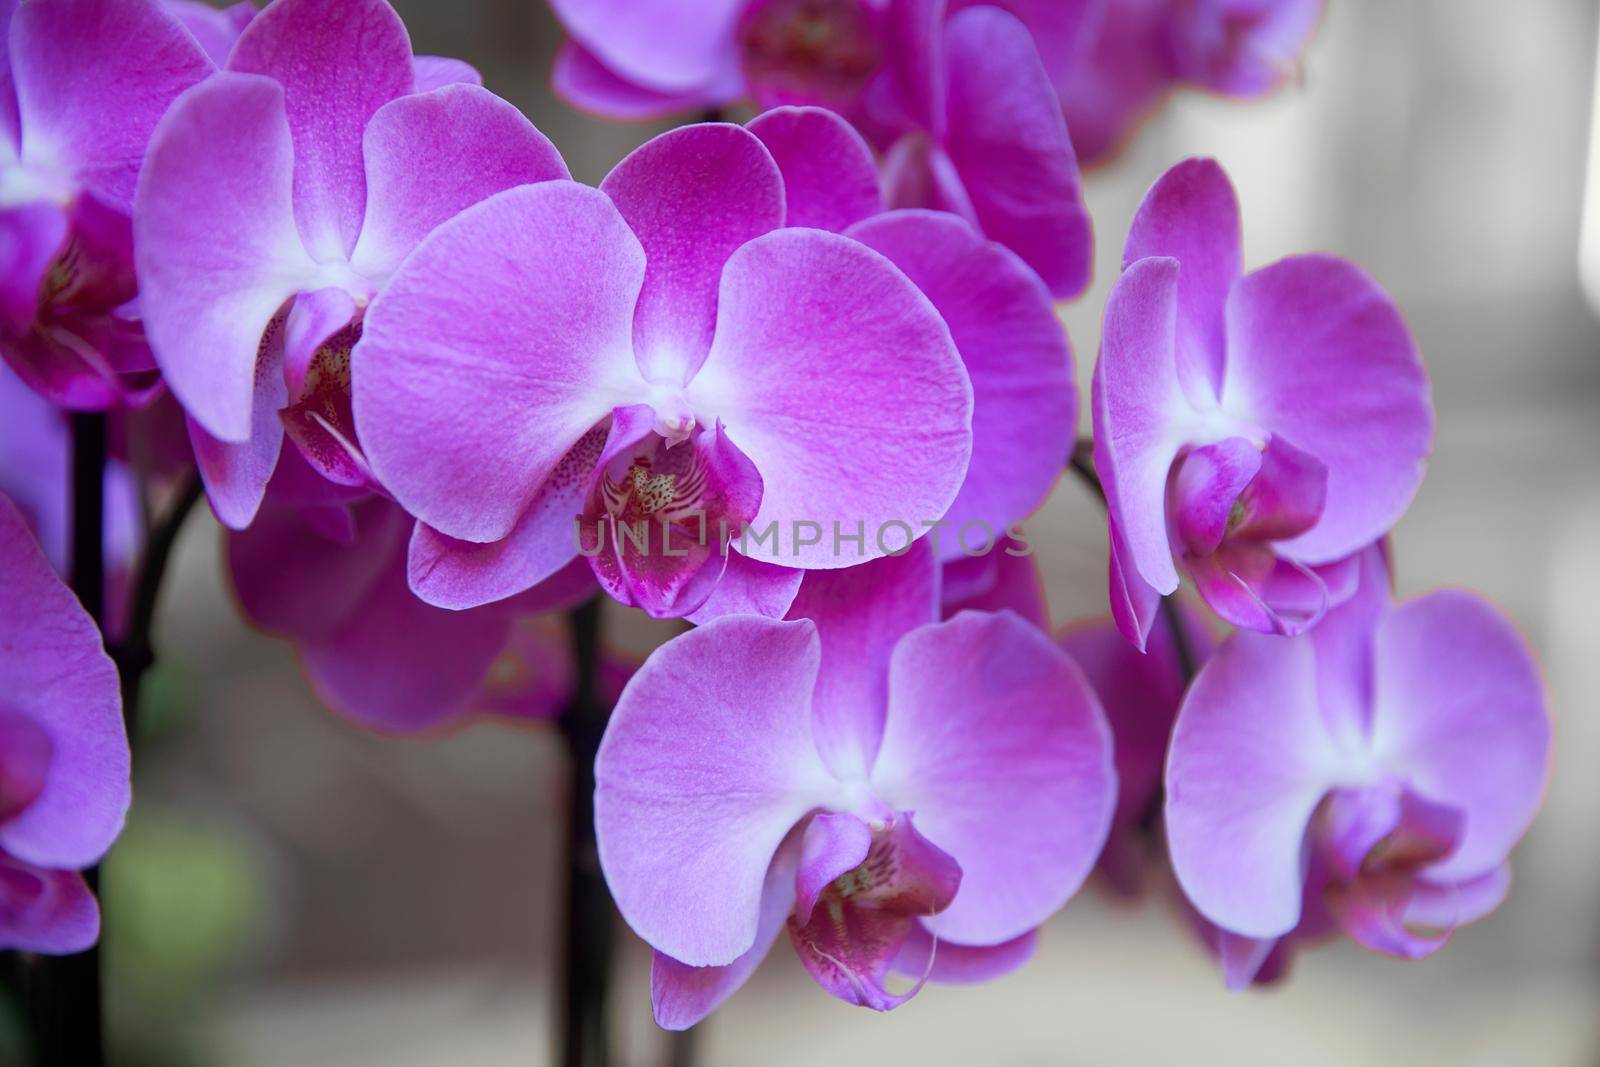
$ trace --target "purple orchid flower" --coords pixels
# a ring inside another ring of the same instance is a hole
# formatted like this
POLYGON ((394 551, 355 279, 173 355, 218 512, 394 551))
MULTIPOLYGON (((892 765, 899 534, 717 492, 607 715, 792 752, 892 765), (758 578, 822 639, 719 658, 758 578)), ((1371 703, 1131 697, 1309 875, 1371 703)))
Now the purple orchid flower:
POLYGON ((1089 166, 1114 156, 1134 129, 1174 89, 1186 85, 1225 96, 1252 99, 1272 93, 1295 75, 1300 57, 1320 22, 1324 0, 1103 0, 1089 28, 1087 46, 1052 70, 1079 160, 1089 166))
POLYGON ((227 538, 227 562, 244 616, 254 625, 293 640, 313 687, 328 706, 355 724, 388 733, 415 733, 459 724, 482 711, 527 718, 551 718, 566 698, 564 678, 534 676, 561 656, 540 655, 530 636, 521 634, 520 617, 570 607, 593 594, 594 583, 587 565, 571 566, 522 596, 470 611, 448 611, 420 602, 406 585, 406 555, 412 520, 384 497, 355 490, 330 494, 328 485, 295 453, 285 453, 255 523, 227 538))
POLYGON ((1070 52, 1086 2, 1011 0, 998 4, 923 0, 719 0, 695 5, 554 0, 552 5, 574 37, 556 63, 555 88, 577 106, 614 117, 635 118, 720 106, 746 96, 763 106, 818 105, 849 115, 885 153, 890 199, 896 207, 929 207, 953 212, 1021 255, 1060 300, 1076 296, 1086 287, 1092 265, 1092 237, 1071 140, 1039 51, 1070 52), (1030 19, 1042 40, 1040 46, 1017 15, 1030 19))
POLYGON ((142 400, 160 381, 139 325, 129 217, 140 163, 155 123, 176 97, 215 69, 195 41, 155 0, 0 0, 0 127, 0 353, 23 380, 55 403, 74 410, 102 410, 142 400))
POLYGON ((362 312, 407 253, 437 224, 490 194, 519 184, 568 177, 557 150, 515 108, 479 87, 466 65, 414 60, 404 25, 384 0, 277 0, 249 23, 232 49, 225 70, 185 93, 158 126, 139 180, 134 224, 146 328, 167 382, 190 415, 196 453, 213 508, 225 525, 241 529, 253 519, 286 436, 325 478, 340 485, 372 487, 350 417, 349 352, 362 331, 362 312))
POLYGON ((252 0, 240 0, 225 8, 218 8, 203 0, 161 0, 162 7, 189 31, 218 69, 223 67, 236 41, 256 15, 257 10, 252 0))
POLYGON ((1543 797, 1550 770, 1550 729, 1540 677, 1523 640, 1494 608, 1469 592, 1442 591, 1398 605, 1391 603, 1382 555, 1375 549, 1362 555, 1359 591, 1310 633, 1290 640, 1240 632, 1227 641, 1200 672, 1179 713, 1167 766, 1166 828, 1175 873, 1192 904, 1224 933, 1220 945, 1229 986, 1247 985, 1279 940, 1315 937, 1323 929, 1340 930, 1374 951, 1414 960, 1442 947, 1453 929, 1486 915, 1503 899, 1509 884, 1508 854, 1530 825, 1543 797))
POLYGON ((1292 256, 1241 277, 1239 205, 1224 171, 1212 160, 1192 159, 1172 167, 1150 190, 1135 217, 1124 253, 1124 272, 1109 298, 1094 385, 1095 464, 1109 500, 1112 608, 1123 633, 1142 649, 1159 597, 1177 589, 1181 564, 1216 614, 1245 629, 1294 634, 1311 626, 1355 585, 1354 553, 1384 535, 1406 510, 1420 483, 1432 440, 1433 415, 1427 374, 1399 311, 1378 284, 1348 261, 1325 255, 1292 256))
POLYGON ((130 759, 116 669, 104 649, 99 630, 51 567, 20 514, 7 498, 0 497, 0 643, 0 947, 65 954, 89 947, 98 937, 98 911, 88 890, 74 872, 97 863, 120 832, 130 799, 130 759))
POLYGON ((949 510, 928 531, 937 555, 945 564, 972 572, 959 586, 976 593, 974 581, 997 578, 997 550, 1024 551, 1015 536, 1022 522, 1044 503, 1058 480, 1075 436, 1077 405, 1072 350, 1047 288, 1017 255, 950 213, 922 210, 885 211, 871 152, 863 138, 838 115, 818 107, 782 107, 762 114, 747 124, 775 159, 784 180, 788 225, 832 230, 853 238, 888 257, 927 296, 948 326, 973 386, 973 451, 965 482, 949 510))
POLYGON ((1032 951, 1036 928, 1074 894, 1093 866, 1111 817, 1116 787, 1106 720, 1081 674, 1045 634, 1014 615, 969 613, 938 623, 938 569, 925 542, 908 552, 845 571, 809 573, 788 622, 748 616, 722 618, 658 648, 625 689, 597 756, 596 821, 602 867, 625 920, 656 950, 651 980, 655 1017, 662 1027, 682 1029, 702 1020, 747 979, 785 928, 802 963, 824 989, 850 1003, 885 1011, 909 999, 925 981, 981 981, 1019 967, 1032 951), (885 985, 891 969, 916 979, 908 993, 891 993, 885 985))
MULTIPOLYGON (((1133 897, 1142 893, 1149 876, 1148 840, 1160 814, 1162 778, 1172 727, 1187 686, 1182 663, 1169 621, 1163 616, 1152 628, 1146 653, 1141 654, 1122 637, 1111 619, 1068 626, 1057 640, 1086 676, 1105 711, 1113 736, 1119 787, 1117 807, 1108 839, 1097 866, 1107 887, 1119 897, 1133 897)), ((1213 639, 1195 612, 1182 611, 1186 647, 1197 668, 1213 650, 1213 639)))
POLYGON ((680 127, 649 142, 621 162, 596 191, 570 183, 548 183, 502 192, 440 227, 405 263, 370 309, 354 361, 356 423, 375 472, 420 524, 411 544, 411 587, 430 604, 460 609, 503 599, 555 574, 583 550, 609 594, 654 616, 709 617, 742 610, 780 618, 793 598, 803 569, 846 567, 903 548, 924 520, 946 515, 962 486, 971 450, 972 388, 944 320, 904 274, 864 244, 820 229, 787 228, 784 177, 760 138, 736 125, 680 127))

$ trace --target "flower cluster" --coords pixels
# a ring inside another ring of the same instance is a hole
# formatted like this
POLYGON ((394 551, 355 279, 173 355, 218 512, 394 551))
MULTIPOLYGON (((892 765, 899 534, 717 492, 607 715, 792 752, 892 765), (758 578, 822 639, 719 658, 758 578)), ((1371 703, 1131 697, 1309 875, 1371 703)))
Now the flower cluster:
MULTIPOLYGON (((131 459, 108 468, 115 517, 126 480, 193 463, 226 534, 228 571, 247 619, 295 642, 318 693, 350 721, 389 732, 427 731, 481 713, 548 719, 565 700, 569 678, 537 617, 604 594, 619 605, 694 624, 633 672, 610 665, 614 711, 595 765, 599 858, 622 916, 654 950, 653 1007, 663 1027, 693 1026, 740 986, 783 933, 817 984, 843 1001, 887 1011, 931 981, 984 981, 1025 964, 1043 925, 1098 868, 1123 893, 1168 864, 1197 928, 1235 987, 1278 975, 1293 947, 1337 931, 1388 955, 1421 957, 1498 903, 1548 777, 1550 734, 1540 681, 1525 646, 1495 609, 1462 592, 1393 604, 1386 538, 1420 486, 1434 431, 1429 379, 1399 310, 1377 282, 1344 259, 1308 254, 1243 272, 1240 204, 1217 163, 1188 159, 1158 178, 1132 222, 1093 374, 1093 473, 1077 445, 1074 358, 1054 303, 1083 293, 1093 257, 1078 160, 1104 155, 1172 84, 1257 96, 1283 82, 1321 14, 1318 0, 706 0, 692 4, 552 0, 571 35, 554 77, 571 101, 619 118, 758 105, 749 121, 686 124, 645 142, 593 188, 573 180, 556 146, 462 62, 414 53, 386 0, 286 0, 219 11, 184 0, 25 0, 0 5, 9 26, 0 168, 0 348, 19 380, 0 379, 2 487, 28 514, 0 501, 0 945, 69 952, 94 939, 93 902, 75 875, 109 847, 127 803, 128 756, 116 680, 98 634, 47 563, 65 566, 65 409, 115 409, 131 459), (1025 522, 1075 455, 1106 505, 1111 620, 1053 635, 1025 522), (1200 602, 1172 600, 1187 575, 1200 602)), ((112 581, 133 555, 133 534, 110 538, 112 581)))

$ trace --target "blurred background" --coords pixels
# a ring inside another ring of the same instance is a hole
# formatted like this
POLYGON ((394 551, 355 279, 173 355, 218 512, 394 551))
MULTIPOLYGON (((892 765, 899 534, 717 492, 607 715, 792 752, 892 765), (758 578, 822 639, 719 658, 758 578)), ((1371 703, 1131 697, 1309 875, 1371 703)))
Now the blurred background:
MULTIPOLYGON (((1099 239, 1097 284, 1065 312, 1085 390, 1124 233, 1141 194, 1169 163, 1196 152, 1219 156, 1242 194, 1248 267, 1300 250, 1331 250, 1364 264, 1405 308, 1432 373, 1439 416, 1437 451, 1418 501, 1395 535, 1403 593, 1456 583, 1482 589, 1516 618, 1543 658, 1557 722, 1557 773, 1543 816, 1517 854, 1510 902, 1422 965, 1399 964, 1343 944, 1302 954, 1286 987, 1231 996, 1160 891, 1131 906, 1086 889, 1048 928, 1037 960, 1014 976, 981 989, 933 987, 887 1018, 843 1007, 814 986, 781 945, 755 979, 697 1034, 697 1055, 706 1066, 912 1061, 922 1064, 1309 1064, 1596 1065, 1600 1055, 1600 714, 1600 331, 1578 271, 1600 8, 1593 0, 1332 0, 1299 84, 1258 105, 1179 95, 1087 189, 1099 239)), ((287 645, 248 631, 224 591, 217 528, 207 514, 186 529, 164 607, 130 828, 107 869, 111 1016, 122 1063, 155 1067, 537 1065, 552 1062, 566 768, 558 737, 535 728, 488 723, 442 737, 395 741, 358 732, 316 704, 287 645)), ((594 182, 656 127, 608 124, 572 113, 546 87, 558 32, 539 0, 396 0, 420 52, 465 57, 558 143, 578 179, 594 182)), ((1103 517, 1076 483, 1064 482, 1032 525, 1059 623, 1104 610, 1103 517)), ((646 952, 625 933, 614 1007, 623 1064, 665 1063, 666 1047, 649 1019, 646 952)), ((669 633, 608 604, 607 627, 637 655, 669 633)), ((1591 276, 1600 284, 1600 215, 1596 215, 1591 276)))

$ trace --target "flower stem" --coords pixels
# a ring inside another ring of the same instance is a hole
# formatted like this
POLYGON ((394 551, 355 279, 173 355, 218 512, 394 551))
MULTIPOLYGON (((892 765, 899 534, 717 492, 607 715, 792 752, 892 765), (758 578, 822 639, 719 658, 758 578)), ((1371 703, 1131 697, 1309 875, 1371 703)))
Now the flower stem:
MULTIPOLYGON (((79 954, 57 957, 36 957, 27 978, 27 1001, 40 1063, 100 1067, 104 1062, 101 962, 98 946, 79 954)), ((103 413, 76 413, 71 416, 71 520, 70 584, 82 605, 104 632, 105 575, 104 570, 104 474, 107 451, 107 422, 103 413)), ((83 873, 91 891, 98 892, 98 872, 94 868, 83 873)))
POLYGON ((597 690, 602 600, 598 596, 569 613, 575 677, 573 696, 560 721, 571 758, 571 771, 564 966, 565 970, 561 1062, 568 1067, 608 1067, 611 1061, 607 1007, 614 942, 613 906, 600 868, 594 823, 595 759, 607 722, 609 711, 597 690))

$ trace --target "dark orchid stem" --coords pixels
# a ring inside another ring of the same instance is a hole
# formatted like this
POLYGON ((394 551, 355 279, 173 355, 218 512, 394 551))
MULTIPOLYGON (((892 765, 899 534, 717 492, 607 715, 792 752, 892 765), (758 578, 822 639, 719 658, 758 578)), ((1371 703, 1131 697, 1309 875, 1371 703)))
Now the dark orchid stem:
POLYGON ((598 596, 569 613, 575 677, 572 699, 559 721, 571 756, 570 814, 567 859, 567 917, 564 959, 565 975, 561 1062, 568 1067, 609 1067, 611 1060, 607 1006, 614 942, 613 905, 600 868, 594 821, 595 759, 607 722, 609 710, 600 696, 597 683, 600 651, 601 600, 598 596))
POLYGON ((129 607, 122 638, 112 653, 120 672, 124 703, 124 717, 131 744, 136 740, 142 679, 155 661, 152 633, 155 613, 173 547, 187 519, 204 495, 203 485, 196 470, 187 476, 180 490, 147 537, 129 607))
MULTIPOLYGON (((1163 619, 1172 636, 1174 651, 1186 688, 1194 680, 1197 670, 1197 662, 1182 617, 1182 613, 1175 594, 1161 598, 1161 608, 1163 619)), ((1068 468, 1090 489, 1104 506, 1106 502, 1104 489, 1093 464, 1093 439, 1083 438, 1078 440, 1068 461, 1068 468)), ((1154 834, 1164 805, 1164 791, 1158 791, 1139 821, 1140 828, 1154 834)))
POLYGON ((726 121, 726 118, 723 109, 719 108, 711 108, 703 111, 700 122, 709 123, 718 123, 726 121))
MULTIPOLYGON (((72 956, 36 958, 28 978, 28 1005, 40 1063, 100 1067, 105 1061, 102 1013, 101 962, 98 947, 72 956)), ((71 586, 85 609, 104 631, 104 474, 107 452, 107 425, 104 413, 74 413, 71 418, 71 586)), ((98 891, 98 872, 92 869, 83 874, 92 891, 98 891)))

